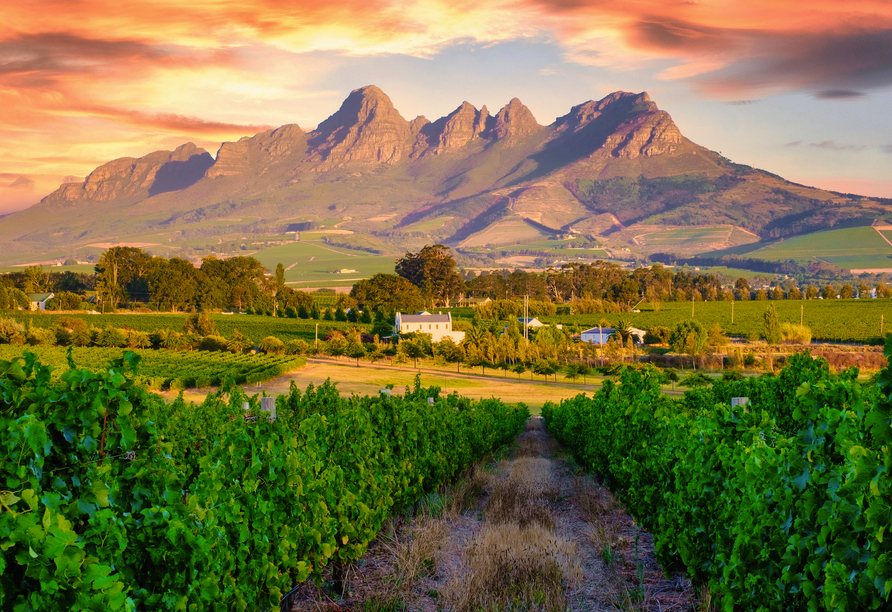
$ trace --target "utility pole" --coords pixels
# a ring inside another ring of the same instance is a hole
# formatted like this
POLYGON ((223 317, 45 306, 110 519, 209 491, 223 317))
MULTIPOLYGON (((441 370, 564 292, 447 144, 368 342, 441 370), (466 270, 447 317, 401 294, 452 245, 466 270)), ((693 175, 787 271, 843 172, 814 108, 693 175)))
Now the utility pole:
POLYGON ((694 300, 693 291, 692 294, 692 306, 691 317, 693 320, 694 316, 694 300))

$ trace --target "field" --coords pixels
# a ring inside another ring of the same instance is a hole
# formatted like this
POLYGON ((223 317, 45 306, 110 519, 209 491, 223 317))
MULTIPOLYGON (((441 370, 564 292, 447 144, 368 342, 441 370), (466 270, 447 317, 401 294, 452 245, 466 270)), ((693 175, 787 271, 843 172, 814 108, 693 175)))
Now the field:
MULTIPOLYGON (((232 315, 213 314, 209 316, 215 324, 218 333, 229 339, 236 328, 256 343, 268 336, 275 336, 282 340, 301 339, 312 342, 315 337, 317 322, 320 339, 332 330, 342 330, 367 327, 360 324, 332 321, 321 321, 236 314, 232 315)), ((36 327, 53 328, 60 316, 69 316, 83 319, 95 327, 111 326, 146 331, 152 331, 158 329, 171 329, 181 332, 188 314, 85 314, 59 315, 43 313, 27 313, 18 312, 8 315, 27 326, 30 324, 36 327)))
POLYGON ((377 273, 394 273, 394 258, 390 256, 380 256, 328 246, 321 242, 310 242, 302 241, 283 245, 278 245, 258 251, 252 255, 271 271, 275 270, 278 263, 282 263, 286 270, 285 274, 286 282, 297 287, 308 282, 326 281, 329 285, 352 285, 357 279, 368 278, 377 273), (355 273, 336 274, 331 272, 342 269, 356 270, 355 273))
MULTIPOLYGON (((799 323, 801 314, 803 323, 812 329, 814 340, 846 342, 863 342, 881 335, 881 318, 884 317, 884 333, 892 332, 892 300, 876 299, 872 300, 797 300, 730 302, 694 302, 694 318, 708 328, 718 322, 727 334, 745 336, 762 333, 765 312, 769 304, 773 304, 778 312, 779 321, 799 323)), ((643 329, 658 325, 673 328, 677 323, 691 318, 692 306, 691 302, 663 302, 658 312, 646 308, 653 308, 643 303, 641 313, 540 316, 542 322, 580 325, 584 328, 597 326, 599 320, 604 317, 614 324, 621 318, 629 320, 633 326, 643 329)))
POLYGON ((877 230, 870 226, 860 226, 823 231, 777 241, 764 246, 750 245, 700 254, 704 256, 718 256, 728 254, 734 254, 744 257, 768 260, 794 260, 801 263, 818 260, 829 262, 846 269, 873 269, 892 268, 892 247, 877 230))
MULTIPOLYGON (((493 370, 487 370, 487 376, 454 376, 448 373, 420 373, 423 385, 440 387, 443 393, 457 392, 462 396, 477 399, 496 397, 508 403, 524 402, 536 415, 545 402, 574 397, 580 393, 591 392, 593 381, 602 379, 589 376, 587 386, 580 383, 543 383, 541 376, 532 381, 528 372, 519 380, 516 374, 508 373, 507 378, 500 374, 495 375, 493 370)), ((338 389, 342 395, 374 395, 389 384, 394 384, 394 393, 402 393, 405 387, 412 387, 416 372, 409 369, 399 369, 380 365, 376 367, 356 367, 346 360, 340 365, 311 360, 306 366, 263 384, 263 389, 271 395, 286 393, 292 380, 302 389, 311 383, 317 386, 329 379, 338 384, 338 389)), ((473 371, 479 375, 478 368, 473 371)))
MULTIPOLYGON (((305 363, 305 358, 288 356, 239 354, 224 352, 154 350, 89 347, 72 347, 72 358, 77 367, 93 371, 106 370, 112 360, 119 359, 126 350, 141 356, 138 372, 139 378, 149 388, 158 389, 170 387, 176 389, 217 385, 228 375, 236 383, 256 383, 270 379, 297 368, 305 363)), ((52 366, 56 378, 68 369, 67 348, 60 347, 0 345, 0 359, 8 361, 21 356, 27 351, 35 354, 41 363, 52 366)))

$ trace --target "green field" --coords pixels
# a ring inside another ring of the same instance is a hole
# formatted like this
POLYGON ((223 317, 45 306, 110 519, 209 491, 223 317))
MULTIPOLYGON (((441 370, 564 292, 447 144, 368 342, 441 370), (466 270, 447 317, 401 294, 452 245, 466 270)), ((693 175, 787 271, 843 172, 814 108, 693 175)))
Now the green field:
POLYGON ((690 244, 717 242, 726 242, 731 228, 723 227, 695 227, 693 228, 683 228, 654 232, 641 236, 640 240, 648 246, 682 246, 690 244))
POLYGON ((328 246, 321 242, 312 242, 302 241, 272 247, 258 251, 252 255, 271 271, 275 270, 278 263, 282 263, 286 270, 285 274, 286 282, 295 283, 307 281, 314 282, 324 281, 331 285, 352 285, 356 279, 368 278, 378 273, 394 273, 394 258, 390 256, 380 256, 328 246), (335 274, 331 271, 351 268, 356 273, 335 274))
MULTIPOLYGON (((111 361, 118 359, 128 350, 140 356, 137 374, 143 384, 153 389, 200 387, 218 385, 227 374, 237 384, 260 382, 274 378, 304 365, 306 361, 304 357, 282 356, 263 354, 237 354, 226 352, 186 351, 89 347, 72 347, 72 358, 76 367, 96 371, 107 369, 111 361)), ((58 377, 68 369, 67 354, 68 348, 62 347, 0 345, 0 359, 7 360, 22 356, 26 352, 34 353, 42 364, 53 366, 53 377, 58 377)))
POLYGON ((875 229, 869 226, 862 226, 829 230, 790 238, 761 246, 749 245, 700 254, 709 257, 725 255, 737 255, 750 258, 769 260, 794 260, 801 263, 818 260, 826 261, 847 269, 892 268, 892 248, 875 229))
MULTIPOLYGON (((762 333, 765 312, 769 304, 774 304, 780 321, 799 323, 801 313, 803 323, 812 329, 814 340, 849 342, 863 342, 880 336, 881 317, 884 317, 884 333, 892 332, 892 300, 885 299, 867 300, 799 300, 728 302, 694 302, 694 318, 706 327, 719 323, 727 334, 744 336, 762 333), (734 320, 732 324, 732 303, 734 311, 734 320)), ((620 319, 628 319, 634 327, 645 329, 658 325, 672 328, 680 322, 691 318, 691 302, 670 302, 661 304, 659 312, 644 309, 649 305, 643 305, 641 313, 542 316, 540 320, 547 323, 558 323, 578 325, 584 328, 596 327, 602 317, 614 324, 620 319)))
MULTIPOLYGON (((210 314, 218 334, 231 338, 236 328, 256 343, 268 336, 275 336, 285 342, 292 339, 302 339, 311 343, 315 338, 317 322, 320 338, 331 331, 371 327, 348 322, 320 321, 236 314, 232 315, 210 314)), ((55 327, 58 317, 69 316, 83 319, 96 328, 108 326, 146 331, 161 329, 170 329, 182 332, 187 314, 88 314, 58 315, 46 313, 31 313, 17 312, 7 316, 17 320, 27 327, 30 323, 33 327, 50 328, 55 327)))

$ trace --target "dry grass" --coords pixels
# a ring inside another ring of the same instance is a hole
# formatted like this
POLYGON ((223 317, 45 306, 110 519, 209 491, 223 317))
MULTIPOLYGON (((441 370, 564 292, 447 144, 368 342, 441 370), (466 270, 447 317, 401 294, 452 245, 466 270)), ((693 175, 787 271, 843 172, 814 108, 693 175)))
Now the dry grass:
POLYGON ((390 537, 384 536, 382 548, 390 554, 393 566, 393 577, 399 582, 408 586, 412 585, 417 579, 432 574, 435 570, 437 557, 441 548, 441 544, 448 533, 449 526, 446 521, 428 516, 419 516, 412 523, 410 527, 397 535, 390 537))
POLYGON ((482 495, 489 486, 492 476, 477 464, 466 477, 459 480, 450 490, 448 494, 448 500, 444 508, 444 516, 454 520, 465 512, 476 508, 482 495))
POLYGON ((487 501, 483 513, 483 519, 490 523, 500 525, 509 523, 521 527, 526 527, 536 524, 551 530, 554 526, 554 520, 548 507, 529 489, 512 480, 497 482, 492 494, 487 501))
POLYGON ((463 577, 450 582, 444 589, 443 594, 451 609, 461 612, 469 612, 512 609, 562 611, 566 609, 565 586, 566 582, 582 580, 582 570, 578 563, 575 543, 556 536, 548 529, 540 525, 520 526, 509 522, 505 524, 484 525, 465 552, 463 577))

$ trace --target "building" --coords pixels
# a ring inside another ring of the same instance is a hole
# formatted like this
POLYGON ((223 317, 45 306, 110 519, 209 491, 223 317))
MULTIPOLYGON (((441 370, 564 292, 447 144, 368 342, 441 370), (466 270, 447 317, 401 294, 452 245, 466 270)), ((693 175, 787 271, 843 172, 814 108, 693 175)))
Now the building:
POLYGON ((534 317, 532 318, 525 318, 519 317, 518 319, 519 325, 523 328, 525 324, 527 328, 536 328, 545 326, 546 325, 534 317))
POLYGON ((492 302, 492 301, 489 297, 479 298, 471 297, 467 297, 459 300, 459 306, 470 307, 478 307, 483 306, 492 302))
POLYGON ((34 294, 27 294, 30 301, 30 310, 46 310, 46 302, 54 297, 54 293, 36 293, 34 294))
MULTIPOLYGON (((599 345, 606 344, 609 338, 616 332, 616 328, 606 327, 601 328, 595 327, 581 332, 581 341, 599 345)), ((641 344, 643 343, 646 331, 636 328, 629 328, 631 332, 636 338, 636 343, 641 344)))
POLYGON ((460 343, 464 338, 466 332, 453 330, 451 313, 443 314, 431 314, 425 310, 415 314, 406 314, 397 312, 395 316, 394 334, 417 333, 425 333, 431 335, 432 342, 437 342, 449 337, 456 343, 460 343))

